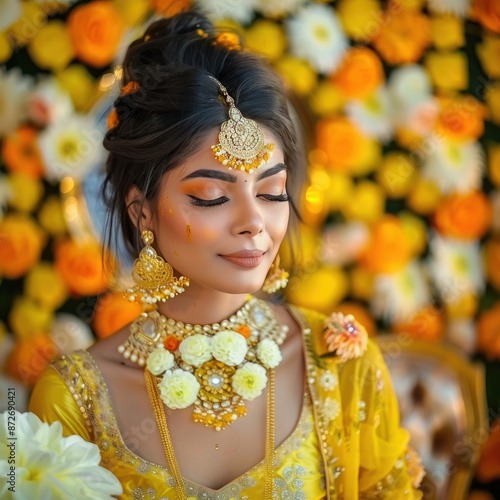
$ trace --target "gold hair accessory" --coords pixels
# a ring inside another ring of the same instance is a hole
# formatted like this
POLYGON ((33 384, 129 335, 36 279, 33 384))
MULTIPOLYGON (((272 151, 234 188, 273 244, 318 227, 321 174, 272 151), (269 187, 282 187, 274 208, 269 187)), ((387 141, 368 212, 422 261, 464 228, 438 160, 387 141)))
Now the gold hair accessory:
POLYGON ((172 267, 159 256, 151 245, 155 239, 151 230, 145 230, 140 234, 145 246, 141 251, 138 259, 135 260, 132 273, 132 277, 135 283, 134 287, 127 289, 124 295, 131 302, 139 302, 156 305, 157 302, 163 302, 185 291, 185 286, 189 286, 189 279, 183 276, 179 278, 174 277, 172 267))
POLYGON ((241 113, 236 107, 232 98, 228 93, 225 87, 214 77, 210 75, 213 80, 218 83, 220 90, 224 97, 226 105, 229 105, 229 120, 224 122, 221 127, 221 130, 218 136, 219 144, 211 146, 217 160, 230 169, 237 169, 251 173, 256 169, 268 162, 272 155, 274 148, 274 143, 264 143, 264 136, 258 124, 253 120, 244 118, 241 113))
POLYGON ((289 276, 289 273, 281 268, 280 267, 280 258, 278 254, 270 268, 267 276, 263 285, 263 290, 269 294, 271 294, 280 289, 284 289, 287 285, 289 276))

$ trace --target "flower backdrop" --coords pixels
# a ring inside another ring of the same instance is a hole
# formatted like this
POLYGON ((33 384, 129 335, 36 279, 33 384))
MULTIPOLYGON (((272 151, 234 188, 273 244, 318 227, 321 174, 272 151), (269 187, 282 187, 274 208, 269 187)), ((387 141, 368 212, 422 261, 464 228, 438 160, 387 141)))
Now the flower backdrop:
MULTIPOLYGON (((296 96, 310 124, 307 181, 302 200, 302 251, 286 292, 289 301, 329 313, 333 310, 354 314, 373 336, 378 331, 403 332, 429 342, 451 342, 472 359, 485 364, 491 435, 485 444, 474 487, 485 494, 471 493, 471 497, 492 499, 500 477, 500 177, 500 0, 338 0, 333 2, 294 0, 201 0, 197 2, 216 23, 239 30, 248 49, 263 55, 282 76, 285 84, 296 96)), ((28 390, 51 358, 101 339, 135 318, 140 311, 112 290, 102 267, 100 244, 91 232, 82 230, 80 206, 74 191, 91 167, 105 160, 101 134, 90 110, 120 77, 119 62, 128 43, 141 34, 140 27, 150 15, 170 15, 193 4, 188 0, 7 0, 0 5, 0 319, 0 340, 4 372, 28 390)), ((235 43, 229 32, 226 43, 235 43)))

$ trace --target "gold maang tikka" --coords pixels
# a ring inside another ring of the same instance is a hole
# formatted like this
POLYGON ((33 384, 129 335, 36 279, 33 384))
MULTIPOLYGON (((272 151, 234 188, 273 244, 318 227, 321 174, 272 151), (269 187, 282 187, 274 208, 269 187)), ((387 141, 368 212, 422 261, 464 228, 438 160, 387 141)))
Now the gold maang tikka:
POLYGON ((221 130, 218 135, 219 143, 211 147, 215 154, 215 158, 221 163, 231 169, 236 169, 249 172, 250 173, 268 162, 272 155, 274 148, 274 143, 265 143, 263 133, 258 124, 253 120, 244 118, 241 113, 236 107, 232 98, 228 93, 225 87, 214 77, 209 75, 219 86, 220 91, 223 95, 225 103, 229 108, 229 120, 225 121, 221 126, 221 130))

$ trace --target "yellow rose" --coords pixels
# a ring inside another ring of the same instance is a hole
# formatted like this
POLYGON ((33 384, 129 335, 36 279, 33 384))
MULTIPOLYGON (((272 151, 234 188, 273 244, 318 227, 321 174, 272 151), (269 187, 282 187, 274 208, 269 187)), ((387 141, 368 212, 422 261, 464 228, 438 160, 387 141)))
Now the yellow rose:
POLYGON ((382 144, 378 141, 368 137, 359 153, 359 157, 356 162, 353 163, 351 170, 352 174, 358 176, 363 176, 368 174, 374 170, 380 163, 382 159, 382 144))
POLYGON ((416 181, 412 189, 407 198, 408 206, 419 215, 428 215, 435 211, 436 208, 442 197, 442 195, 437 186, 430 180, 419 178, 416 181))
POLYGON ((39 180, 25 174, 19 173, 12 173, 7 178, 8 184, 12 190, 13 196, 9 200, 9 205, 22 212, 31 212, 38 203, 43 195, 44 191, 43 183, 39 180))
POLYGON ((28 338, 35 332, 44 331, 49 332, 53 319, 53 313, 49 310, 38 304, 30 298, 25 296, 17 296, 14 300, 14 302, 9 314, 9 323, 14 333, 20 337, 24 338, 28 338))
POLYGON ((486 92, 486 103, 488 108, 490 120, 497 125, 500 125, 500 85, 496 84, 488 88, 486 92))
POLYGON ((68 293, 62 277, 56 272, 51 263, 47 262, 41 262, 31 269, 26 278, 24 284, 26 295, 40 304, 45 310, 53 311, 62 305, 66 300, 68 293))
POLYGON ((70 95, 77 111, 87 111, 93 104, 97 96, 97 83, 84 66, 77 64, 72 64, 62 71, 57 73, 57 78, 63 87, 70 95))
POLYGON ((337 87, 328 80, 319 83, 318 85, 309 97, 309 104, 314 113, 320 116, 325 116, 339 112, 343 109, 345 102, 345 97, 340 92, 337 87))
POLYGON ((271 61, 278 59, 282 55, 286 48, 287 41, 285 33, 282 27, 277 23, 264 19, 262 19, 255 22, 248 30, 245 35, 245 42, 248 49, 266 57, 271 61))
POLYGON ((360 266, 356 266, 351 269, 350 276, 350 281, 351 293, 354 298, 367 301, 370 300, 373 294, 374 282, 374 274, 365 268, 360 266))
POLYGON ((427 243, 427 225, 421 218, 416 216, 410 212, 401 212, 398 214, 401 221, 404 233, 409 245, 410 251, 415 257, 422 254, 426 247, 427 243))
POLYGON ((430 52, 426 54, 424 64, 434 85, 439 88, 445 90, 462 90, 468 87, 468 74, 467 57, 465 53, 461 52, 442 53, 430 52))
POLYGON ((498 187, 500 187, 500 144, 491 144, 488 148, 488 159, 489 175, 492 182, 498 187))
POLYGON ((276 65, 277 70, 285 79, 285 80, 299 96, 304 96, 310 93, 316 85, 317 79, 317 75, 315 71, 308 62, 289 55, 287 55, 278 61, 276 65))
POLYGON ((416 170, 415 166, 410 160, 407 154, 391 152, 384 157, 377 172, 376 177, 377 181, 385 190, 389 198, 400 198, 406 196, 413 185, 416 175, 416 170))
POLYGON ((57 72, 65 68, 75 56, 72 44, 64 22, 59 20, 54 20, 42 27, 28 45, 28 52, 33 60, 39 67, 57 72))
POLYGON ((465 43, 463 20, 456 16, 449 14, 444 14, 442 15, 436 15, 435 17, 431 17, 431 35, 434 46, 441 50, 453 50, 463 46, 465 43))
POLYGON ((42 227, 50 234, 54 236, 59 236, 65 234, 67 230, 66 222, 63 213, 62 205, 59 196, 55 195, 50 195, 45 201, 38 212, 38 219, 42 227))
POLYGON ((145 17, 150 7, 150 2, 147 0, 113 0, 114 5, 116 10, 126 26, 135 26, 141 22, 145 17))
POLYGON ((339 17, 345 31, 349 37, 357 41, 367 41, 371 39, 377 31, 381 30, 381 8, 379 0, 341 0, 338 4, 336 11, 339 17))
POLYGON ((367 223, 372 223, 378 221, 382 216, 384 212, 385 202, 384 194, 382 188, 375 182, 367 180, 363 180, 356 185, 349 203, 342 211, 347 219, 354 220, 358 220, 367 223))
POLYGON ((478 57, 486 74, 496 79, 500 79, 500 66, 498 62, 500 59, 500 37, 488 34, 484 34, 482 43, 477 46, 477 51, 478 57))
POLYGON ((13 51, 13 47, 12 44, 9 39, 5 30, 4 32, 0 33, 0 64, 2 64, 6 62, 11 56, 13 51))

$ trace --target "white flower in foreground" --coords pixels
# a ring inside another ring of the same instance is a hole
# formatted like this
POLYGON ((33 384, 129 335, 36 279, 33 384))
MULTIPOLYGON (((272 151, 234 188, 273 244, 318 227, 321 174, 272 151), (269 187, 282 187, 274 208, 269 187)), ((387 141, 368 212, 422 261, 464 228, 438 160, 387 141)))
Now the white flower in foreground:
POLYGON ((51 425, 44 423, 33 413, 14 412, 15 425, 11 435, 12 420, 7 412, 0 414, 0 474, 2 478, 0 482, 0 498, 5 500, 28 499, 81 499, 112 500, 113 496, 121 495, 123 491, 121 484, 112 473, 99 465, 101 458, 98 446, 76 435, 63 438, 61 422, 55 422, 51 425), (9 491, 9 479, 11 451, 15 459, 15 492, 9 491))
POLYGON ((403 321, 408 319, 424 306, 430 302, 431 296, 428 278, 422 266, 418 260, 414 260, 401 270, 397 272, 389 274, 379 274, 375 276, 374 285, 374 292, 372 296, 371 307, 374 314, 378 317, 383 317, 392 321, 403 321))
POLYGON ((459 300, 465 293, 472 292, 479 293, 483 291, 485 286, 483 267, 478 242, 469 242, 443 237, 435 233, 430 240, 430 246, 431 254, 429 264, 433 280, 444 301, 451 302, 459 300))
POLYGON ((429 7, 432 11, 442 13, 450 13, 460 17, 466 17, 472 0, 428 0, 429 7))
POLYGON ((212 340, 212 353, 214 358, 230 366, 236 366, 243 362, 244 359, 248 350, 248 345, 246 339, 240 333, 230 330, 223 330, 215 335, 212 340))
POLYGON ((49 125, 38 137, 38 144, 44 163, 46 176, 49 181, 58 182, 67 176, 80 178, 104 160, 104 149, 101 144, 105 133, 91 118, 81 114, 74 113, 49 125))
POLYGON ((172 353, 166 349, 162 347, 156 349, 148 356, 147 360, 146 365, 149 371, 154 375, 159 375, 166 371, 171 369, 174 365, 174 357, 172 353))
POLYGON ((179 350, 184 361, 188 364, 198 367, 212 358, 210 340, 209 338, 202 334, 195 334, 184 339, 179 346, 179 350))
POLYGON ((312 3, 302 8, 297 15, 287 20, 286 25, 290 46, 290 51, 293 55, 306 60, 319 71, 326 74, 334 71, 339 65, 344 55, 348 42, 340 23, 334 11, 333 7, 316 3, 312 3))
POLYGON ((243 398, 247 400, 252 400, 259 396, 267 383, 267 377, 265 368, 255 363, 248 362, 237 370, 233 376, 232 381, 232 386, 234 391, 243 398))
POLYGON ((28 97, 34 87, 34 82, 33 77, 24 75, 19 68, 15 67, 8 71, 2 66, 0 68, 0 138, 9 133, 13 132, 19 124, 28 117, 28 97))
POLYGON ((254 10, 255 0, 197 0, 196 4, 200 7, 203 12, 213 21, 228 19, 236 21, 243 24, 249 23, 254 18, 254 10))
POLYGON ((271 18, 278 18, 285 17, 296 12, 307 0, 256 0, 255 10, 262 14, 266 17, 271 18))
POLYGON ((368 135, 384 142, 388 142, 393 137, 393 116, 392 105, 389 94, 384 86, 380 86, 372 95, 363 100, 353 99, 348 101, 345 106, 346 115, 364 132, 368 135))
POLYGON ((198 396, 200 385, 195 376, 191 373, 180 369, 173 370, 175 371, 168 370, 164 375, 158 386, 160 390, 160 396, 163 402, 171 409, 178 409, 187 408, 195 402, 198 396))
POLYGON ((258 358, 266 368, 274 368, 279 365, 282 360, 282 355, 279 347, 276 342, 270 339, 264 339, 260 341, 257 347, 257 354, 258 358))
POLYGON ((444 195, 454 192, 466 192, 480 187, 484 168, 484 153, 479 142, 475 141, 456 142, 434 136, 429 136, 425 148, 426 155, 423 162, 422 177, 432 180, 444 195))

